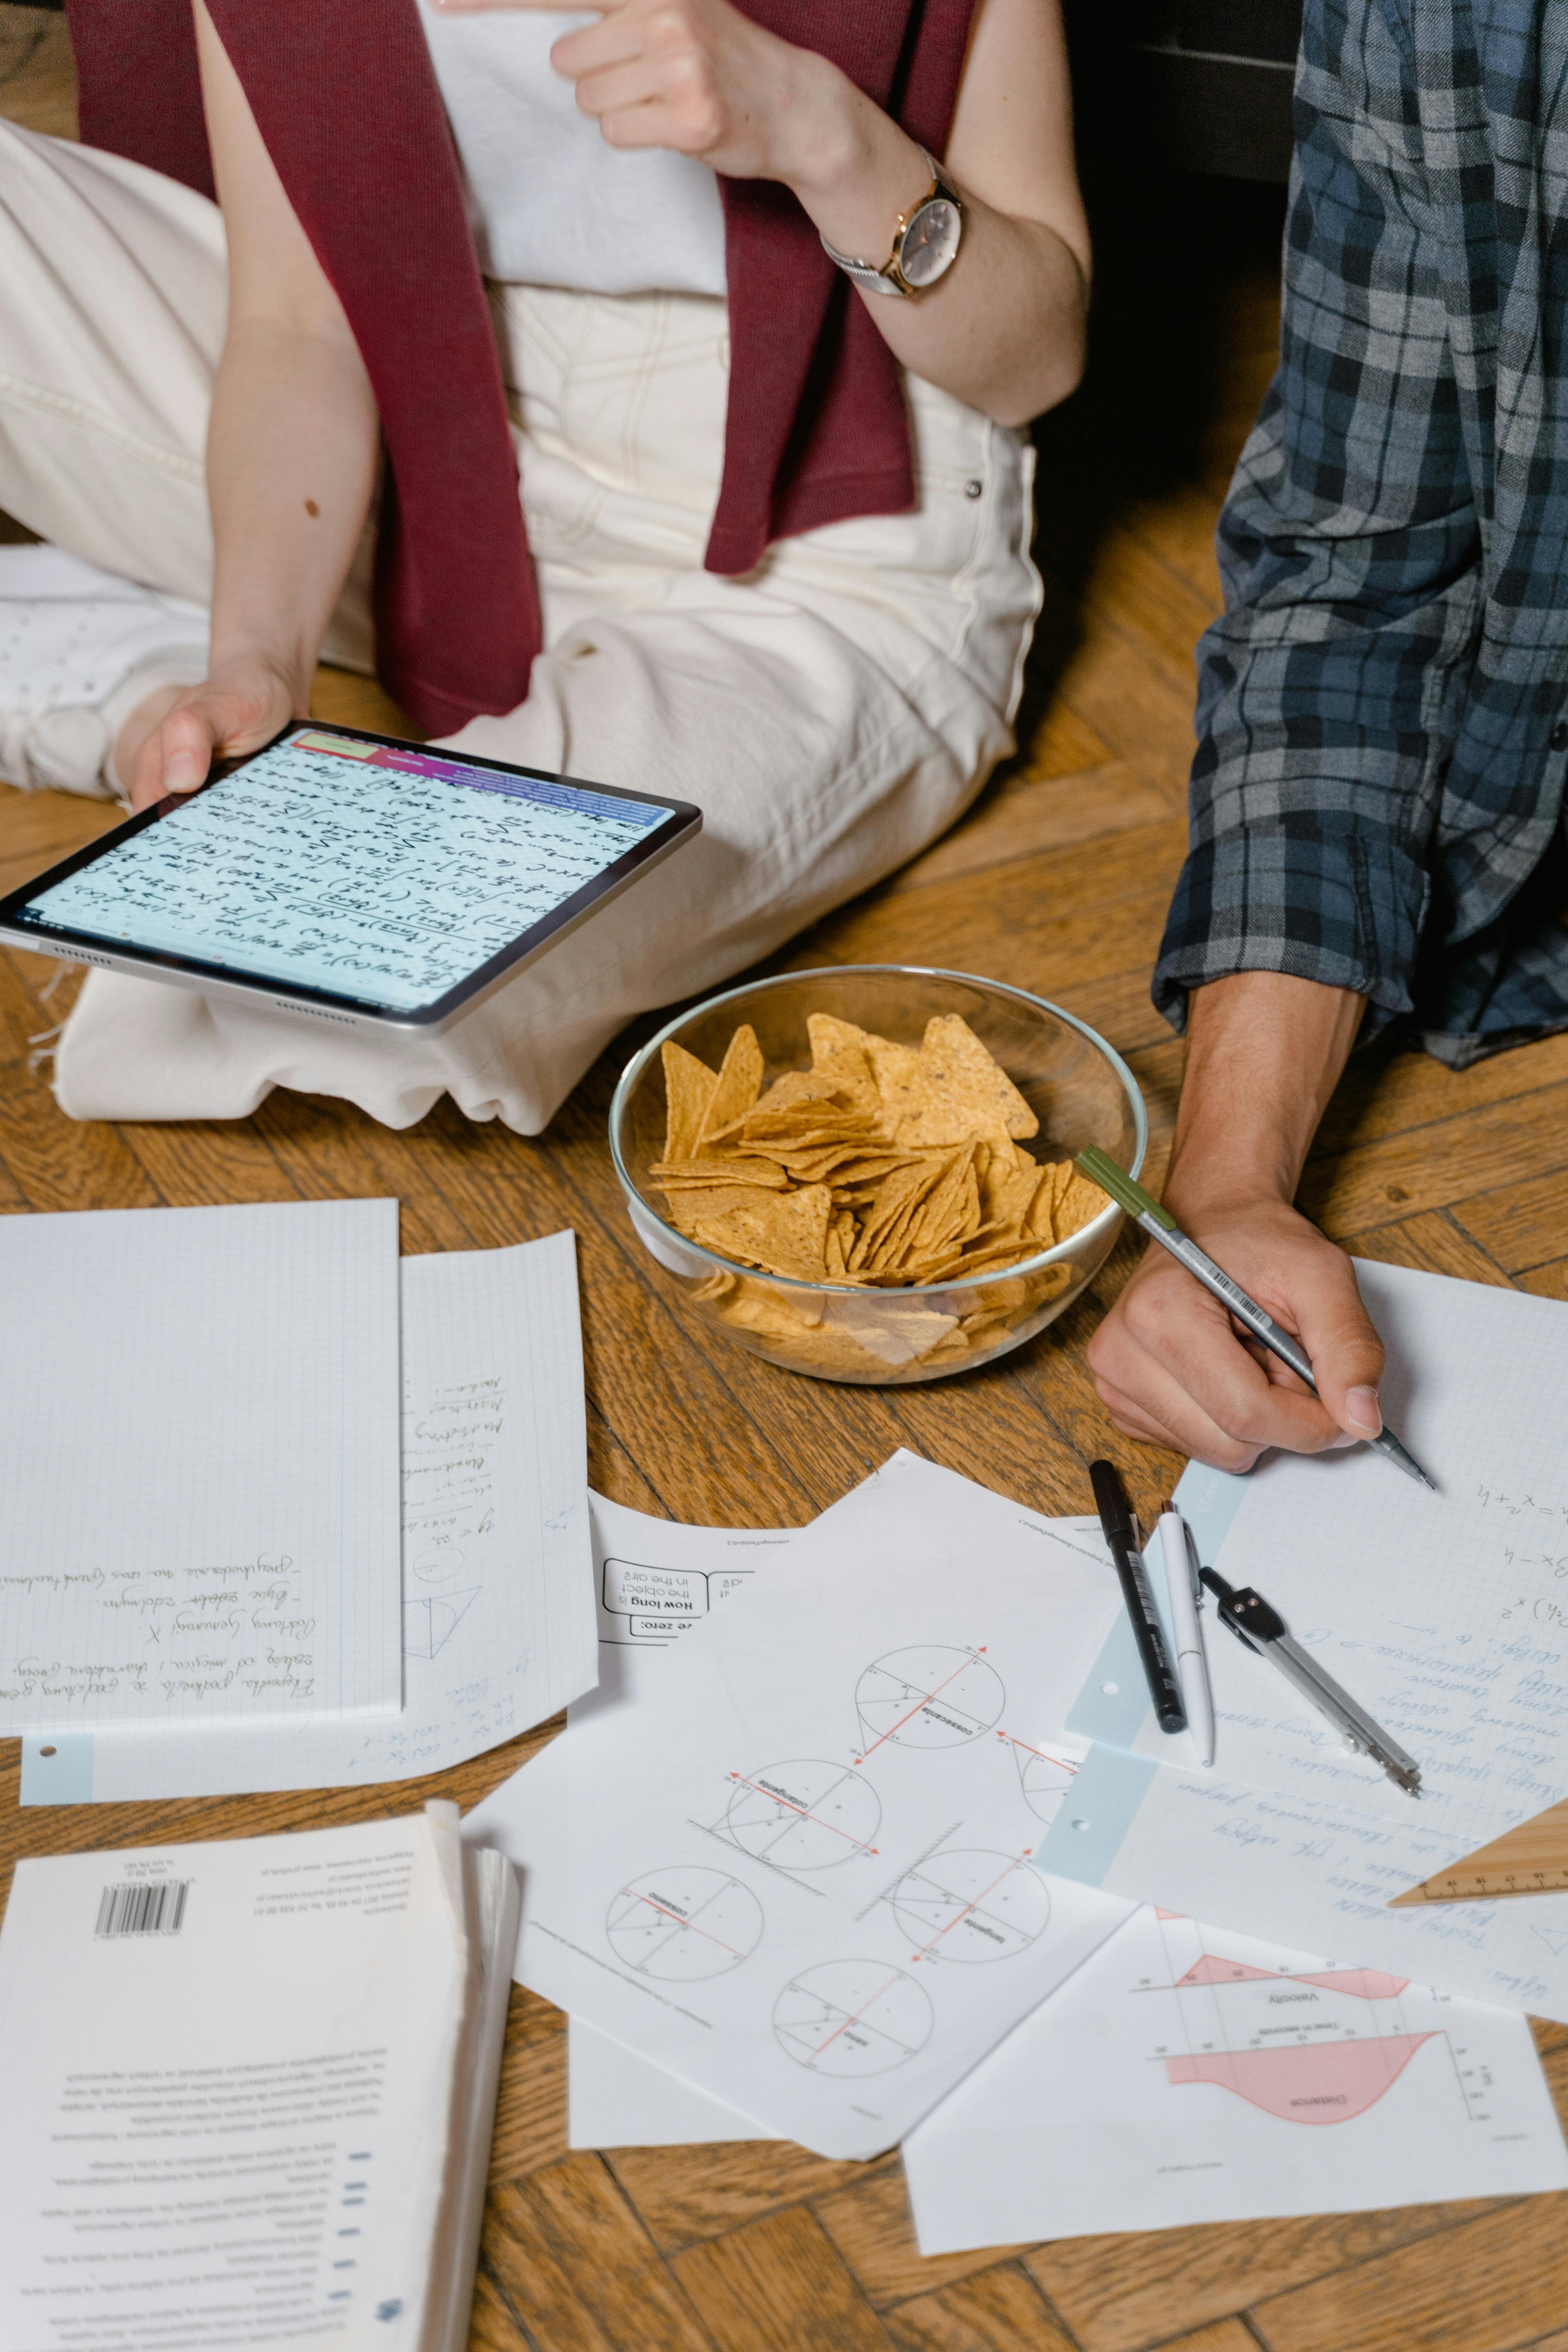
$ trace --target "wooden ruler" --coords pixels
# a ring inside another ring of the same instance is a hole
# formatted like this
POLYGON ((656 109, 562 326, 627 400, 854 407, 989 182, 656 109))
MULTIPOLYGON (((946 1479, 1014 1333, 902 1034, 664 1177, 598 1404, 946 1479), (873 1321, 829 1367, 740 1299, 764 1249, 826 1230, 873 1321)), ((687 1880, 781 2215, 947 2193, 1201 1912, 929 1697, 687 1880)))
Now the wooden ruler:
POLYGON ((1458 1860, 1432 1877, 1394 1898, 1388 1907, 1412 1907, 1425 1904, 1487 1900, 1513 1895, 1568 1891, 1568 1801, 1564 1801, 1458 1860))

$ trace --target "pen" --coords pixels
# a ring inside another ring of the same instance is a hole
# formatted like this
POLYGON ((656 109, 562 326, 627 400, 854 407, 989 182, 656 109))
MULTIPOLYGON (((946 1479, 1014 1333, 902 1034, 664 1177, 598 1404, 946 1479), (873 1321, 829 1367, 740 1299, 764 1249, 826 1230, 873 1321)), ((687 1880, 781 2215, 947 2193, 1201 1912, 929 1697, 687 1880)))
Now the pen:
POLYGON ((1165 1503, 1158 1523, 1171 1612, 1176 1667, 1188 1725, 1200 1760, 1206 1768, 1213 1765, 1215 1751, 1215 1723, 1212 1696, 1198 1616, 1202 1598, 1189 1532, 1173 1500, 1165 1503))
MULTIPOLYGON (((1121 1206, 1130 1217, 1174 1257, 1268 1349, 1317 1394, 1317 1385, 1310 1361, 1298 1341, 1178 1227, 1171 1213, 1098 1147, 1089 1147, 1077 1156, 1075 1166, 1121 1206)), ((1385 1425, 1377 1437, 1362 1440, 1418 1482, 1431 1488, 1435 1484, 1385 1425)))
POLYGON ((1248 1647, 1270 1662, 1337 1727, 1349 1748, 1370 1756, 1397 1785, 1414 1797, 1420 1793, 1420 1767, 1288 1633, 1283 1620, 1253 1588, 1233 1588, 1213 1570, 1201 1570, 1202 1582, 1215 1594, 1222 1621, 1248 1647))
POLYGON ((1102 1458, 1090 1464, 1090 1479, 1105 1539, 1117 1572, 1158 1722, 1163 1731, 1172 1734, 1184 1727, 1185 1718, 1180 1689, 1171 1667, 1140 1555, 1137 1527, 1115 1466, 1102 1458))

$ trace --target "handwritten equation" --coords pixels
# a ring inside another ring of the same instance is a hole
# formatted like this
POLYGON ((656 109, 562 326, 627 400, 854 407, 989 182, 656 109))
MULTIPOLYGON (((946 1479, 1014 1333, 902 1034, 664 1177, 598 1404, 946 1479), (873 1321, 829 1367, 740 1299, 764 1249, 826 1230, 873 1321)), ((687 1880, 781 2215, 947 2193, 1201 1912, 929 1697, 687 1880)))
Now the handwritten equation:
POLYGON ((109 940, 122 940, 407 1010, 434 1002, 604 872, 664 817, 663 809, 542 785, 539 798, 344 759, 291 742, 279 745, 34 900, 31 909, 49 921, 109 940))

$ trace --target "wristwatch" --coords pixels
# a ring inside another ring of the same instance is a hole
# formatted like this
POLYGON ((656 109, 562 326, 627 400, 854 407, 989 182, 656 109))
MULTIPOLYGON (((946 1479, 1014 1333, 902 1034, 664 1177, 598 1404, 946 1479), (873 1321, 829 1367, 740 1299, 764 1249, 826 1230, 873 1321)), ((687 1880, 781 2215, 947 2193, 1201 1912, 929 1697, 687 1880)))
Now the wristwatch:
POLYGON ((929 152, 921 151, 933 179, 928 194, 906 215, 899 215, 889 257, 883 266, 839 253, 823 236, 821 242, 830 259, 858 285, 872 294, 905 299, 929 288, 948 270, 957 255, 963 233, 963 205, 956 188, 929 152))

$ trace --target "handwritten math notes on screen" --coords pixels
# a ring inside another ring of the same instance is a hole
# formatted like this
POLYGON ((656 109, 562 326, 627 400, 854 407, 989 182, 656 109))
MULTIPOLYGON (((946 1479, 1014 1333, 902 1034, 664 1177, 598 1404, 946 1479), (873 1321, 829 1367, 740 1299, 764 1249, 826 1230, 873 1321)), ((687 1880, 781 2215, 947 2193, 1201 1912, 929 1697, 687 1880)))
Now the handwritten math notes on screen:
POLYGON ((318 731, 300 734, 271 749, 32 901, 24 914, 113 944, 124 942, 406 1012, 435 1002, 592 881, 668 818, 668 809, 564 783, 477 768, 409 748, 395 751, 318 731))

